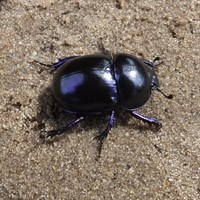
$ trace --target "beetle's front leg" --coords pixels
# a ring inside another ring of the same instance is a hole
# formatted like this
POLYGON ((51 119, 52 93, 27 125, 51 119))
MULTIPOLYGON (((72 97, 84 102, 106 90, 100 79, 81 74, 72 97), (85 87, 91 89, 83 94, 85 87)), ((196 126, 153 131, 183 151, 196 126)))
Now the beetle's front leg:
POLYGON ((162 124, 158 121, 159 120, 153 117, 146 116, 139 113, 135 110, 132 110, 131 113, 133 116, 143 121, 144 122, 148 123, 149 124, 154 124, 155 125, 157 130, 159 130, 162 126, 162 124))

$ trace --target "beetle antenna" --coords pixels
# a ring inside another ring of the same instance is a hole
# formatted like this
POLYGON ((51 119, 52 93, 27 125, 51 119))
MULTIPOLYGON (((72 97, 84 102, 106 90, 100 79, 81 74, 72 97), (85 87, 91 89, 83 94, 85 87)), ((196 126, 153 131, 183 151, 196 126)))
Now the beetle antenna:
POLYGON ((160 57, 155 57, 152 63, 153 63, 153 66, 154 68, 163 63, 163 62, 160 57), (159 61, 161 62, 158 63, 156 62, 159 61), (162 61, 160 61, 160 60, 161 60, 162 61))
POLYGON ((153 63, 157 61, 161 60, 161 58, 157 56, 157 57, 154 58, 153 63))
POLYGON ((168 95, 167 95, 158 88, 155 89, 159 92, 165 97, 169 99, 172 99, 173 97, 173 95, 172 94, 168 95))

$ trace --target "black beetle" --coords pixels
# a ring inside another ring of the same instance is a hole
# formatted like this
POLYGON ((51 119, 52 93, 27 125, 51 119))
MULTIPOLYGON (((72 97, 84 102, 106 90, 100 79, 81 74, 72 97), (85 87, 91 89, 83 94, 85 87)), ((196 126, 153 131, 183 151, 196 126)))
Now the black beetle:
POLYGON ((128 111, 135 117, 140 119, 145 122, 156 125, 157 129, 161 128, 161 123, 156 118, 145 116, 137 112, 138 108, 143 106, 147 102, 151 95, 152 90, 160 91, 164 96, 168 98, 172 98, 172 95, 167 96, 161 92, 159 88, 159 82, 154 69, 155 68, 154 61, 158 60, 158 57, 152 62, 142 59, 140 59, 132 55, 121 53, 113 56, 109 54, 104 53, 102 54, 98 54, 82 56, 74 56, 60 59, 55 63, 51 65, 57 70, 54 76, 53 83, 53 93, 55 98, 65 111, 73 114, 77 116, 77 118, 66 126, 58 129, 49 131, 41 135, 42 138, 52 137, 60 134, 82 121, 86 115, 99 114, 107 113, 110 115, 109 120, 103 132, 95 138, 99 140, 99 154, 100 154, 103 142, 114 124, 114 118, 115 110, 118 106, 128 111))

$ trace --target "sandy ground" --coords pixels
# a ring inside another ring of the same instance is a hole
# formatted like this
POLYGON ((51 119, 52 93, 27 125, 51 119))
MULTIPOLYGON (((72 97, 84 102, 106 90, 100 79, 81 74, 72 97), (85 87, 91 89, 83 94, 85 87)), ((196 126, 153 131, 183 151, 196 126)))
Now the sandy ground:
POLYGON ((147 0, 145 1, 129 0, 94 1, 84 0, 4 0, 0 2, 0 111, 0 199, 129 199, 182 199, 200 199, 200 80, 200 1, 147 0), (140 111, 145 114, 157 117, 163 125, 162 129, 158 132, 153 131, 149 126, 138 120, 118 110, 115 125, 103 146, 101 158, 97 161, 97 142, 93 139, 103 128, 107 121, 106 117, 89 118, 78 126, 70 131, 70 135, 64 135, 45 142, 39 141, 39 133, 43 130, 49 130, 64 125, 74 117, 63 113, 51 96, 51 83, 53 75, 50 70, 31 61, 36 60, 46 63, 51 63, 57 58, 66 56, 91 54, 99 52, 98 41, 101 36, 105 46, 111 53, 122 52, 130 53, 143 58, 153 60, 156 56, 160 56, 163 62, 158 69, 161 88, 165 93, 174 95, 173 100, 168 100, 158 93, 154 92, 150 101, 140 111))

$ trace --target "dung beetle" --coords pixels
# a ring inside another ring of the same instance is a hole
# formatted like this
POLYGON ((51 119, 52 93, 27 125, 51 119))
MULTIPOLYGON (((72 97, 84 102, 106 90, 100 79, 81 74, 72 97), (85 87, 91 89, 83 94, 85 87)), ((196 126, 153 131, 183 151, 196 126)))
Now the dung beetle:
POLYGON ((114 123, 115 110, 119 107, 131 113, 135 117, 150 124, 154 124, 159 129, 162 125, 156 118, 142 115, 136 110, 143 106, 150 98, 152 90, 156 90, 162 93, 166 98, 172 98, 172 95, 166 96, 159 88, 159 82, 155 70, 155 66, 154 62, 159 59, 157 58, 152 62, 146 60, 140 59, 135 56, 123 53, 113 55, 105 53, 99 54, 67 57, 59 60, 51 65, 56 71, 53 80, 53 94, 58 103, 63 107, 64 111, 74 114, 76 118, 64 127, 49 131, 44 134, 41 134, 41 138, 53 137, 62 133, 80 122, 88 115, 93 115, 106 113, 110 116, 108 122, 102 133, 96 137, 95 137, 99 142, 98 150, 100 155, 103 143, 114 123))

